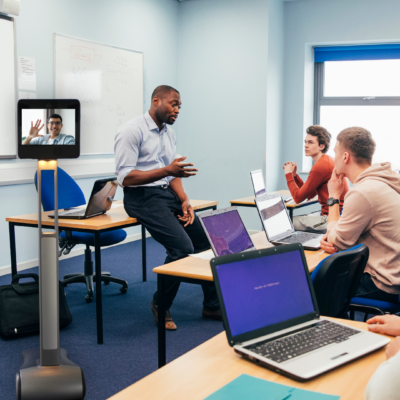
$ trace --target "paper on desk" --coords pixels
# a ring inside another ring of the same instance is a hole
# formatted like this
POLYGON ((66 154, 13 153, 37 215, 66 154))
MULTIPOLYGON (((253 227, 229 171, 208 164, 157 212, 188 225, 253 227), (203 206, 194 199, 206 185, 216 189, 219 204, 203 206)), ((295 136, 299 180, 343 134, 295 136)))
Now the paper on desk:
POLYGON ((340 397, 313 392, 275 383, 243 374, 232 381, 205 399, 208 400, 254 400, 258 399, 263 400, 338 400, 340 397))
POLYGON ((36 91, 36 77, 35 58, 28 57, 24 57, 20 56, 19 59, 19 90, 27 90, 36 91))
POLYGON ((189 254, 189 256, 197 258, 206 260, 210 260, 215 257, 215 256, 212 250, 208 250, 206 251, 201 253, 193 254, 189 254))

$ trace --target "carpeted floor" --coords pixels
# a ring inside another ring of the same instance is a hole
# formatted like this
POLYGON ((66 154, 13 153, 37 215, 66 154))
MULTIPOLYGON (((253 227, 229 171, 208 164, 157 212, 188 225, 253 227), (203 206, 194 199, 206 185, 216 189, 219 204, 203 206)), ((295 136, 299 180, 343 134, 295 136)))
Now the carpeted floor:
MULTIPOLYGON (((60 331, 61 347, 66 349, 72 361, 79 365, 85 373, 87 391, 86 400, 101 400, 109 397, 149 374, 157 369, 157 329, 150 308, 150 302, 156 287, 156 277, 151 268, 164 264, 165 250, 150 237, 147 241, 147 252, 148 282, 142 282, 141 267, 141 241, 134 242, 102 250, 102 270, 111 272, 113 276, 128 280, 129 290, 123 296, 119 291, 119 284, 102 285, 103 299, 104 345, 96 345, 96 327, 95 300, 88 305, 84 298, 86 292, 84 284, 69 285, 66 289, 67 300, 73 319, 72 324, 60 331)), ((167 362, 171 361, 211 338, 223 330, 222 323, 217 321, 208 321, 201 318, 203 294, 200 286, 182 283, 171 312, 179 330, 167 333, 167 362)), ((39 347, 39 335, 6 341, 0 338, 0 400, 15 400, 15 375, 22 363, 21 352, 26 349, 39 347)), ((60 279, 66 273, 83 272, 83 255, 69 259, 60 261, 60 279)), ((0 285, 10 284, 10 275, 0 277, 0 285)), ((37 267, 22 272, 37 272, 37 267)))

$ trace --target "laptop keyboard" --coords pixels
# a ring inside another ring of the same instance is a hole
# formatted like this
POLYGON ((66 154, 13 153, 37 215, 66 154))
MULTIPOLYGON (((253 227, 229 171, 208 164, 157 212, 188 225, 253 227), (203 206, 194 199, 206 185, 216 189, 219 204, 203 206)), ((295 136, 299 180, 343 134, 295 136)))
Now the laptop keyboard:
POLYGON ((308 240, 315 239, 320 236, 319 234, 303 232, 299 233, 295 233, 289 237, 282 239, 279 240, 279 243, 284 243, 288 244, 295 243, 304 243, 308 241, 308 240))
POLYGON ((85 214, 85 210, 80 210, 76 211, 66 212, 61 213, 61 215, 72 216, 83 216, 85 214))
POLYGON ((273 361, 280 363, 294 358, 322 347, 327 346, 333 343, 339 343, 345 341, 350 337, 361 332, 357 330, 325 320, 322 320, 311 327, 294 334, 271 341, 266 341, 257 343, 245 348, 273 361))

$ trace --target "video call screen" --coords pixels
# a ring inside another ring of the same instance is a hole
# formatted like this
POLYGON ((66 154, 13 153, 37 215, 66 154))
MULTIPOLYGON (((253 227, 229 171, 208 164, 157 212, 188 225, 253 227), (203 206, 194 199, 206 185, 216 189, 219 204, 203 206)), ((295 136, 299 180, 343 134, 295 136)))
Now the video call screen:
POLYGON ((311 313, 315 311, 300 251, 294 251, 219 265, 217 267, 217 272, 231 333, 235 336, 311 313))
POLYGON ((75 145, 75 109, 33 109, 22 109, 22 119, 21 123, 22 133, 22 145, 75 145))
POLYGON ((292 230, 292 226, 286 211, 285 206, 280 196, 270 199, 257 202, 258 206, 264 226, 268 234, 268 238, 273 238, 279 235, 292 230))
POLYGON ((202 219, 203 223, 212 242, 218 256, 238 253, 254 246, 253 245, 236 209, 222 214, 213 215, 202 219))

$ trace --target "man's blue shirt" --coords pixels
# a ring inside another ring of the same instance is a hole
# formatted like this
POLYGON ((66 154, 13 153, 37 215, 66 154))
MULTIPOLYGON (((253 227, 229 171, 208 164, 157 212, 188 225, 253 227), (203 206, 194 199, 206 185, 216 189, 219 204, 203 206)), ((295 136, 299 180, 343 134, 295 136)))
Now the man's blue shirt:
MULTIPOLYGON (((60 133, 54 140, 53 145, 74 145, 75 143, 75 139, 73 136, 60 133)), ((48 144, 48 139, 50 138, 50 134, 47 134, 42 137, 37 137, 31 140, 29 144, 30 145, 44 145, 48 144)))

